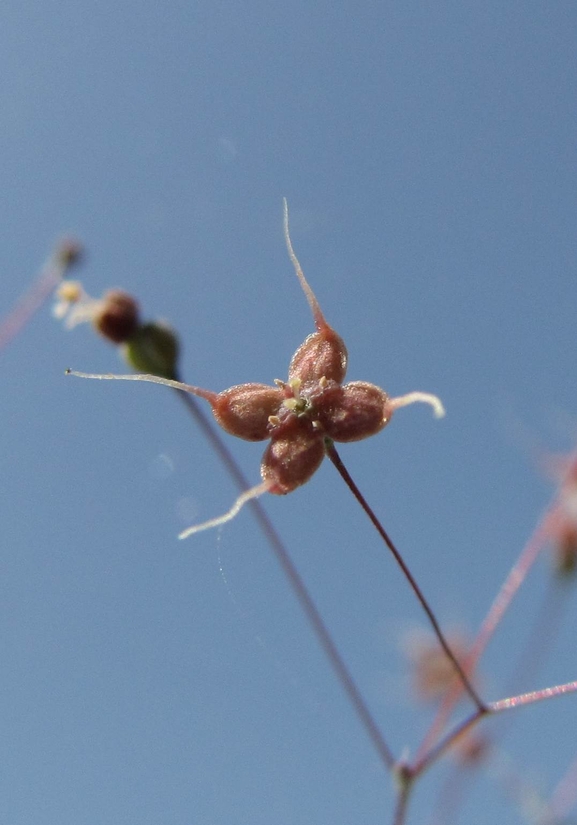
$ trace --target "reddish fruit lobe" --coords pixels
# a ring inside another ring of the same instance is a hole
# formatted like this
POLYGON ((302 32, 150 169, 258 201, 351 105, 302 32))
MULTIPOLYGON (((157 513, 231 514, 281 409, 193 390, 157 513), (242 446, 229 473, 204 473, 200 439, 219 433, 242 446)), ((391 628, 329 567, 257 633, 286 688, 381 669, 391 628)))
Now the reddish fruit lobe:
POLYGON ((270 431, 269 418, 277 413, 281 400, 279 388, 257 383, 248 383, 234 386, 218 394, 212 406, 215 419, 222 428, 231 434, 249 441, 261 441, 270 437, 270 431))

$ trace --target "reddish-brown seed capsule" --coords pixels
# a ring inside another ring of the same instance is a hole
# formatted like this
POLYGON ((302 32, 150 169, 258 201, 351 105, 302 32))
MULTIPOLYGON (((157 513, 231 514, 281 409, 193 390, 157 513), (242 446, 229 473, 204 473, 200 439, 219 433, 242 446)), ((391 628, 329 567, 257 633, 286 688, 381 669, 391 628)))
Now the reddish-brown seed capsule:
POLYGON ((241 385, 234 386, 218 394, 212 406, 215 418, 219 425, 228 432, 240 438, 251 441, 259 441, 270 437, 269 418, 277 413, 282 402, 282 391, 277 387, 255 383, 248 383, 241 385))
POLYGON ((325 378, 340 383, 345 377, 347 365, 347 350, 343 340, 333 329, 327 326, 320 331, 309 335, 297 350, 291 360, 289 368, 289 381, 299 378, 303 385, 325 378))
POLYGON ((378 433, 389 421, 384 412, 388 396, 382 389, 370 383, 358 381, 327 389, 323 394, 321 403, 319 403, 316 415, 324 430, 335 442, 350 442, 364 439, 378 433))
POLYGON ((269 483, 268 492, 278 495, 287 494, 308 481, 321 464, 324 456, 324 441, 322 435, 316 431, 309 420, 293 415, 288 418, 285 423, 274 432, 269 445, 264 454, 261 466, 261 475, 264 481, 269 483))

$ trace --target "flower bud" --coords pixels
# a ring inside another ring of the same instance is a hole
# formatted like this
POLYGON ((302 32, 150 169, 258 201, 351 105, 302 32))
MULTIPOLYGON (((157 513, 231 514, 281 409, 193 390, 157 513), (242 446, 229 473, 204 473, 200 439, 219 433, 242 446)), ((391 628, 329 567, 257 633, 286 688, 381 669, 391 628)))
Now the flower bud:
POLYGON ((126 361, 135 371, 152 374, 164 378, 175 379, 177 375, 177 365, 180 347, 178 337, 172 328, 164 323, 156 321, 141 324, 123 346, 123 354, 126 361))
POLYGON ((95 329, 104 337, 116 344, 124 343, 134 334, 138 326, 138 304, 132 296, 122 290, 114 289, 105 293, 94 312, 92 320, 95 329))

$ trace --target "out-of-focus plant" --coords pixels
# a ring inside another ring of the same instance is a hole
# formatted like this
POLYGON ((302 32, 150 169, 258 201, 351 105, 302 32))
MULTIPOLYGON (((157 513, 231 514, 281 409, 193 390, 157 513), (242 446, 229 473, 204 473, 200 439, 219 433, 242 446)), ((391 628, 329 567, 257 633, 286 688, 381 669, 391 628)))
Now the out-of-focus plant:
MULTIPOLYGON (((577 563, 577 454, 562 460, 557 492, 507 577, 474 639, 443 633, 433 611, 402 556, 345 467, 333 443, 356 441, 376 434, 388 424, 395 409, 419 401, 430 404, 438 417, 445 414, 440 400, 429 393, 415 392, 393 398, 373 384, 356 381, 344 383, 348 354, 343 340, 328 324, 294 254, 288 230, 288 213, 285 201, 285 238, 291 260, 313 314, 316 331, 307 337, 291 359, 287 381, 276 380, 274 385, 242 384, 217 393, 182 382, 179 367, 180 344, 177 333, 164 321, 142 320, 138 300, 121 289, 112 289, 93 299, 79 281, 65 280, 65 275, 83 256, 79 242, 68 240, 59 243, 33 286, 0 326, 0 349, 15 336, 52 292, 55 296, 54 314, 70 329, 85 321, 116 348, 136 375, 73 373, 82 377, 147 381, 173 387, 218 455, 240 491, 234 506, 222 516, 185 530, 181 538, 231 520, 245 503, 251 509, 352 706, 384 765, 396 779, 397 796, 392 825, 408 823, 408 803, 415 784, 428 768, 449 753, 457 770, 439 794, 433 822, 445 822, 458 808, 462 771, 487 770, 524 811, 530 810, 531 825, 563 825, 577 800, 577 760, 570 766, 549 800, 538 798, 521 771, 500 753, 498 735, 491 737, 478 726, 484 718, 577 690, 577 681, 515 695, 491 702, 483 700, 478 671, 481 656, 538 556, 546 547, 553 547, 553 582, 564 586, 573 581, 577 563), (395 755, 369 709, 289 554, 258 498, 266 492, 283 496, 309 480, 326 454, 395 558, 427 616, 435 636, 414 640, 408 650, 416 699, 436 705, 435 717, 413 759, 395 755), (260 465, 262 482, 251 487, 230 452, 218 428, 247 441, 270 441, 260 465), (453 711, 463 697, 474 707, 463 719, 453 722, 453 711), (217 426, 207 417, 195 397, 208 401, 217 426)), ((540 645, 533 640, 530 650, 519 654, 518 672, 536 677, 540 645)), ((548 627, 547 640, 553 634, 542 618, 536 627, 548 627)), ((542 616, 554 613, 546 604, 542 616)))

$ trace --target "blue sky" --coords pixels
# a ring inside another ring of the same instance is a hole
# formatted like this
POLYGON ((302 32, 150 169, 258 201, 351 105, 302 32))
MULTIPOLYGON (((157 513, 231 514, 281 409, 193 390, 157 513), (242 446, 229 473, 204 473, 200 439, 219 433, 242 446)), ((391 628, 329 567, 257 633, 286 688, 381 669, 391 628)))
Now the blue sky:
MULTIPOLYGON (((7 311, 39 268, 57 237, 69 230, 85 241, 88 257, 80 275, 91 294, 119 285, 138 296, 145 316, 168 318, 182 336, 184 379, 210 389, 285 377, 291 354, 312 329, 311 314, 289 263, 282 235, 282 196, 290 201, 293 244, 327 318, 348 343, 350 379, 372 381, 396 396, 417 388, 440 394, 448 417, 436 422, 425 407, 408 408, 373 440, 342 446, 341 456, 399 546, 445 627, 474 632, 553 491, 538 455, 572 450, 577 428, 575 277, 577 175, 576 52, 577 10, 573 3, 201 2, 79 4, 6 2, 0 12, 1 306, 7 311)), ((153 825, 346 825, 391 822, 393 788, 322 655, 249 511, 222 529, 177 542, 180 529, 228 509, 236 489, 171 392, 155 386, 66 380, 63 370, 123 371, 115 351, 84 328, 65 333, 45 308, 1 355, 2 565, 0 609, 2 632, 0 818, 11 825, 153 825)), ((328 461, 308 484, 288 497, 264 500, 396 755, 415 750, 431 715, 410 698, 403 638, 426 621, 403 579, 328 461)), ((575 756, 576 699, 571 697, 521 711, 501 743, 508 760, 546 798, 575 756)), ((551 580, 549 559, 541 560, 485 656, 483 689, 488 700, 500 698, 551 580)), ((567 587, 563 618, 541 672, 520 691, 576 679, 575 600, 567 587)), ((492 777, 470 782, 460 822, 526 822, 492 777)), ((427 822, 447 771, 439 766, 417 788, 408 822, 427 822)), ((258 481, 261 446, 228 440, 250 480, 258 481)))

